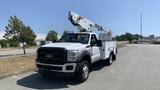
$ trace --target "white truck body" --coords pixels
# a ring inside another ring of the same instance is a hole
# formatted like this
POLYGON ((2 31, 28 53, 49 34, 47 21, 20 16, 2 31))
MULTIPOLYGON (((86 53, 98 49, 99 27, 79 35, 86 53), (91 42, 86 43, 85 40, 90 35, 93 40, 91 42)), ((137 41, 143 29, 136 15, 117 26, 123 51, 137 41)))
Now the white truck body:
MULTIPOLYGON (((59 64, 45 63, 41 62, 41 60, 37 57, 37 65, 48 66, 60 67, 63 69, 61 70, 56 70, 52 69, 54 70, 47 69, 40 67, 38 67, 39 70, 44 69, 42 70, 47 70, 56 72, 73 73, 75 72, 77 65, 76 59, 77 61, 80 58, 82 58, 81 55, 84 51, 88 51, 90 53, 91 61, 90 59, 90 64, 92 64, 97 61, 102 60, 108 60, 108 57, 109 59, 111 53, 114 53, 112 54, 116 55, 116 42, 114 41, 102 41, 102 46, 95 45, 91 46, 91 43, 92 35, 96 36, 97 40, 98 39, 95 33, 90 33, 86 32, 88 33, 74 33, 77 34, 86 34, 90 35, 88 42, 89 43, 84 44, 80 43, 66 42, 60 42, 48 44, 42 46, 39 48, 51 48, 49 49, 56 48, 64 48, 67 52, 67 58, 66 58, 68 62, 63 64, 59 64), (69 52, 71 51, 77 51, 78 55, 76 56, 74 61, 68 60, 70 59, 69 52), (73 66, 73 69, 69 70, 65 69, 68 67, 66 66, 73 66)), ((42 58, 53 58, 54 61, 54 56, 55 52, 54 51, 53 56, 49 57, 47 57, 51 54, 52 56, 52 53, 50 53, 46 52, 44 57, 42 58)), ((38 57, 38 53, 40 53, 40 51, 37 51, 37 55, 38 57)))
POLYGON ((59 42, 54 43, 45 45, 40 47, 37 51, 37 57, 36 62, 38 70, 38 71, 40 74, 45 75, 49 73, 50 72, 54 73, 57 72, 70 74, 74 74, 75 78, 76 76, 78 80, 82 82, 86 80, 87 80, 89 74, 89 70, 93 63, 100 60, 104 60, 105 61, 105 65, 111 65, 112 63, 116 58, 116 43, 115 41, 111 41, 111 32, 106 30, 105 28, 91 21, 72 12, 70 12, 69 16, 69 20, 71 21, 73 25, 80 27, 80 32, 74 33, 68 33, 63 35, 59 42), (102 31, 99 35, 99 37, 97 37, 96 33, 88 32, 91 27, 92 26, 99 29, 98 30, 104 31, 102 34, 102 31))

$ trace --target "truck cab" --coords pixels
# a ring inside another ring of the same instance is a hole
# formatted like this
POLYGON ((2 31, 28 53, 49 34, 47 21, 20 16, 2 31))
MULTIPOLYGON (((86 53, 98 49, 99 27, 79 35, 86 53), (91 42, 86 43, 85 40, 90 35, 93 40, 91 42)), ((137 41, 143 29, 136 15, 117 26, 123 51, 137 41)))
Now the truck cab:
MULTIPOLYGON (((92 54, 91 57, 92 61, 91 61, 92 63, 100 59, 100 48, 102 44, 100 40, 98 40, 98 38, 96 34, 94 33, 90 33, 83 32, 79 33, 69 33, 64 35, 59 41, 62 42, 66 42, 74 44, 72 43, 78 43, 82 45, 82 48, 79 47, 79 51, 83 52, 84 51, 86 50, 89 51, 90 54, 92 54)), ((70 47, 73 49, 74 49, 74 47, 70 47)), ((75 49, 77 47, 76 45, 75 49)))

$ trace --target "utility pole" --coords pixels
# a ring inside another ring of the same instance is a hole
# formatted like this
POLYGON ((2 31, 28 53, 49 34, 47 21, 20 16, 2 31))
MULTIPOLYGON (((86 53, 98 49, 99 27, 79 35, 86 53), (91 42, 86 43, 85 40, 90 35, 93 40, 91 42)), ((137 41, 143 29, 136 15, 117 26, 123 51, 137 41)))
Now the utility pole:
MULTIPOLYGON (((142 36, 143 25, 143 14, 141 12, 140 17, 140 35, 142 36)), ((142 42, 142 37, 140 38, 140 42, 142 42)))

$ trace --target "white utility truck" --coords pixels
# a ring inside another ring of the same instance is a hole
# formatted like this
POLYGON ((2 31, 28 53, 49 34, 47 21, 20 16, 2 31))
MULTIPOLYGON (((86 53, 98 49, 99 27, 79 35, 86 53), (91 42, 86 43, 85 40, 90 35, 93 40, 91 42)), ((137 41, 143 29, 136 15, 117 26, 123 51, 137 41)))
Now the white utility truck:
POLYGON ((78 81, 82 82, 86 81, 89 75, 91 65, 95 62, 101 60, 105 61, 105 65, 111 65, 114 60, 116 60, 116 43, 115 41, 111 41, 111 31, 81 16, 73 12, 69 12, 69 20, 74 26, 78 27, 79 31, 79 32, 76 33, 72 32, 64 34, 58 42, 41 46, 37 51, 37 56, 36 63, 38 72, 44 76, 52 74, 57 75, 73 75, 78 81), (99 33, 98 38, 95 32, 94 34, 90 29, 94 28, 101 32, 99 33))

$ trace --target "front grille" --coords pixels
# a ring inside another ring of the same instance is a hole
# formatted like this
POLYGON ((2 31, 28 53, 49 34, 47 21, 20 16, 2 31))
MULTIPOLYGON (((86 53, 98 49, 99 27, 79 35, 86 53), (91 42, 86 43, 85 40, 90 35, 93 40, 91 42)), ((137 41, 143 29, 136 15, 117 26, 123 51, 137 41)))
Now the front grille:
POLYGON ((42 69, 49 70, 55 70, 62 71, 62 67, 55 66, 51 66, 41 65, 37 64, 37 67, 42 69))
POLYGON ((67 59, 67 51, 63 48, 58 48, 46 47, 43 47, 39 48, 37 52, 38 56, 38 62, 48 64, 61 64, 59 65, 64 64, 65 64, 65 63, 67 59))

